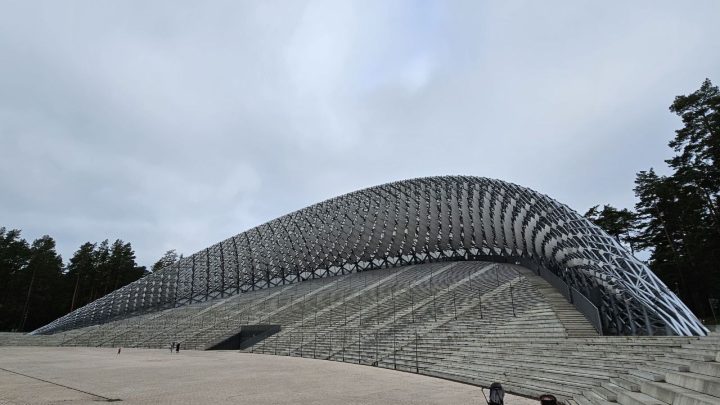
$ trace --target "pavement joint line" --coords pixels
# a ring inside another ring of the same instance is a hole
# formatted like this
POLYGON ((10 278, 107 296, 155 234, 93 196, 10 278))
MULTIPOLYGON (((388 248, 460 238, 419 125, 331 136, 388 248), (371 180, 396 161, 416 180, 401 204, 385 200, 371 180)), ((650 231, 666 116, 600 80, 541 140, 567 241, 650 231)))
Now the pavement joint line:
POLYGON ((89 395, 101 398, 107 402, 118 402, 123 400, 116 398, 110 398, 97 394, 79 389, 37 377, 0 367, 0 371, 1 370, 14 374, 33 379, 47 383, 57 386, 72 390, 89 395))

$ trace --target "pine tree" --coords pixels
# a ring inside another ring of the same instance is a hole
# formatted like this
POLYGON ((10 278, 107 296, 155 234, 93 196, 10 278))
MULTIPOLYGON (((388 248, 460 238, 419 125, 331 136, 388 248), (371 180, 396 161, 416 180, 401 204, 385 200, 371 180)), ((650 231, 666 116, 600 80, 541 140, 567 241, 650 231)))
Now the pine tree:
POLYGON ((119 288, 140 278, 145 274, 145 266, 137 266, 135 259, 135 254, 130 243, 126 243, 119 239, 114 242, 110 248, 110 254, 108 260, 108 265, 111 270, 114 283, 112 290, 119 288))
POLYGON ((650 267, 667 284, 679 291, 681 297, 698 316, 709 315, 709 299, 720 297, 720 217, 718 211, 718 203, 720 196, 720 90, 706 79, 698 90, 690 95, 677 97, 669 109, 681 117, 684 126, 676 131, 676 136, 669 144, 677 154, 666 162, 674 170, 670 176, 658 176, 653 170, 637 173, 635 192, 638 199, 636 207, 641 229, 638 239, 638 247, 651 250, 650 267))
POLYGON ((86 242, 76 251, 70 260, 67 269, 66 278, 72 282, 72 296, 69 309, 71 311, 87 303, 83 298, 83 292, 88 290, 91 284, 93 277, 97 270, 96 256, 95 254, 96 244, 86 242))
POLYGON ((166 267, 176 263, 180 259, 175 249, 167 250, 164 255, 152 266, 151 271, 154 272, 158 271, 166 267))
POLYGON ((59 307, 58 292, 62 284, 63 268, 62 258, 57 254, 55 241, 50 237, 46 235, 32 242, 30 250, 30 258, 27 265, 26 272, 29 278, 20 326, 20 330, 33 329, 51 321, 63 312, 59 307))
POLYGON ((21 321, 23 305, 24 275, 30 256, 30 248, 27 242, 20 237, 21 231, 16 229, 8 230, 4 227, 0 227, 0 330, 13 330, 18 328, 21 321))
POLYGON ((590 220, 616 239, 618 243, 622 244, 628 247, 634 255, 636 239, 635 234, 637 230, 637 219, 635 213, 627 209, 618 209, 610 205, 604 205, 602 210, 598 210, 598 206, 594 206, 587 211, 584 216, 590 220))

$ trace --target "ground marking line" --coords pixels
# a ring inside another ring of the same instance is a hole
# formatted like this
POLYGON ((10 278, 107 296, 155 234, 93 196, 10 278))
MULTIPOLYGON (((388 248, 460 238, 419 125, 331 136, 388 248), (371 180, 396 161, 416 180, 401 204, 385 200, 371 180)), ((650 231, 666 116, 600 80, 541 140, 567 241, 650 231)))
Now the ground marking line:
POLYGON ((54 382, 37 377, 25 374, 4 368, 0 366, 0 370, 1 370, 18 375, 37 380, 58 386, 69 389, 89 395, 104 399, 108 402, 114 402, 121 401, 121 399, 114 398, 110 398, 100 395, 79 389, 54 382))

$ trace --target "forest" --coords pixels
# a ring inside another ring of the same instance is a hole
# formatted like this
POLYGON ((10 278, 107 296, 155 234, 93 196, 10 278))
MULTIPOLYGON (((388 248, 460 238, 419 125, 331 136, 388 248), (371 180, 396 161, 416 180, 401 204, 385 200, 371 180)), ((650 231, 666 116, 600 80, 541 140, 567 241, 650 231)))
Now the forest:
POLYGON ((131 244, 118 239, 111 244, 106 240, 99 243, 84 243, 75 253, 66 265, 56 250, 56 242, 52 237, 45 235, 29 243, 21 237, 20 230, 1 227, 0 232, 0 330, 13 331, 30 331, 131 282, 147 274, 146 267, 138 266, 131 244))

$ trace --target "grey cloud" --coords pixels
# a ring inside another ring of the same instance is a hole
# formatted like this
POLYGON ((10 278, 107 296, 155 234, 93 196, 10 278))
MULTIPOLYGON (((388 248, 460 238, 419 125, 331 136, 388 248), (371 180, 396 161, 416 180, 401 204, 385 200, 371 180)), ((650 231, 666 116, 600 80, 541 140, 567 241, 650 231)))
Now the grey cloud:
POLYGON ((174 247, 186 254, 292 210, 355 189, 404 178, 442 174, 466 174, 501 178, 542 191, 580 211, 599 202, 631 207, 634 172, 660 165, 669 153, 666 145, 679 123, 666 109, 675 95, 694 90, 706 76, 713 78, 720 66, 719 29, 713 18, 720 13, 718 2, 697 2, 691 7, 671 2, 614 2, 598 4, 571 2, 510 2, 487 4, 476 2, 212 2, 5 2, 0 22, 0 225, 23 228, 29 238, 51 233, 66 259, 82 242, 118 238, 132 242, 142 264, 149 265, 166 250, 174 247))

